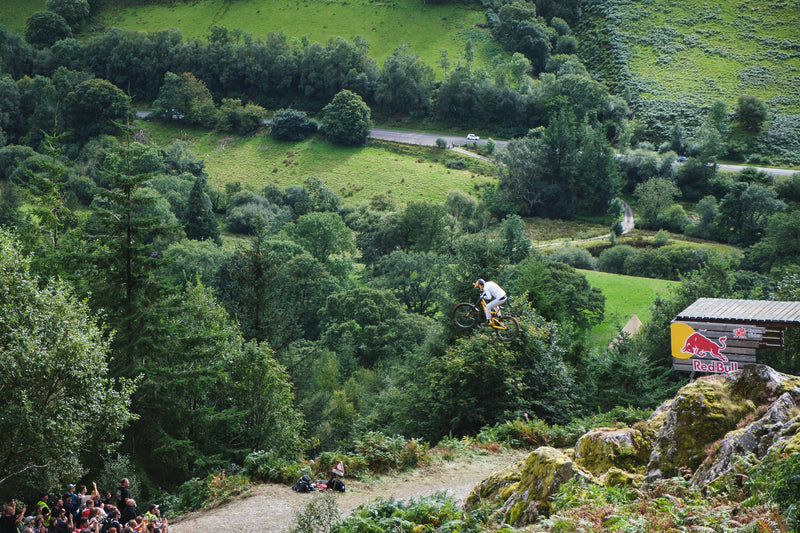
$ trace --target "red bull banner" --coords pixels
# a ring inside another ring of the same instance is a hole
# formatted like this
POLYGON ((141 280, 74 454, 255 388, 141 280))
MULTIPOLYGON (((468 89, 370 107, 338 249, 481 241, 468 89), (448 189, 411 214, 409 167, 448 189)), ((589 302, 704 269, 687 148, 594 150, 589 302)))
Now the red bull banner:
MULTIPOLYGON (((749 343, 739 341, 747 338, 748 330, 746 326, 736 326, 730 328, 730 339, 736 339, 735 346, 729 346, 729 336, 725 329, 717 327, 713 330, 696 328, 687 323, 679 322, 672 322, 671 327, 671 348, 674 368, 687 371, 707 373, 728 373, 739 369, 742 362, 743 351, 742 346, 749 343)), ((750 362, 750 356, 745 361, 750 362)), ((753 348, 753 362, 755 352, 753 348)))

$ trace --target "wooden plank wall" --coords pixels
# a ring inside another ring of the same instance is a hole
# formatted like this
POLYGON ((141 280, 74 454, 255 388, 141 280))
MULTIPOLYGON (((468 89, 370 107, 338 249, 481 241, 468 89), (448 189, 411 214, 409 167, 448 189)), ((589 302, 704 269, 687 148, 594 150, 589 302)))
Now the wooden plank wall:
POLYGON ((686 321, 680 320, 679 322, 689 325, 695 332, 699 333, 718 345, 722 344, 719 338, 726 337, 725 348, 719 352, 728 359, 726 363, 707 353, 702 357, 695 355, 686 359, 673 358, 673 368, 680 371, 695 372, 710 372, 719 373, 732 371, 742 367, 756 363, 756 352, 764 338, 765 327, 746 324, 686 321))

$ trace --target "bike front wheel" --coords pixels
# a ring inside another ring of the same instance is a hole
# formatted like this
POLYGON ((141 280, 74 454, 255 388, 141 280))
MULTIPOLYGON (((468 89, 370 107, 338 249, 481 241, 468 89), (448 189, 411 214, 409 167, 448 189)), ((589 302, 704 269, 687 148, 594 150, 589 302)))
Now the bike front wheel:
POLYGON ((517 337, 519 330, 518 320, 511 316, 504 316, 498 320, 502 323, 502 327, 498 326, 495 326, 495 330, 497 338, 503 341, 510 341, 517 337))
POLYGON ((452 319, 457 326, 463 329, 468 329, 474 327, 482 317, 481 311, 471 303, 464 302, 455 306, 452 313, 452 319))

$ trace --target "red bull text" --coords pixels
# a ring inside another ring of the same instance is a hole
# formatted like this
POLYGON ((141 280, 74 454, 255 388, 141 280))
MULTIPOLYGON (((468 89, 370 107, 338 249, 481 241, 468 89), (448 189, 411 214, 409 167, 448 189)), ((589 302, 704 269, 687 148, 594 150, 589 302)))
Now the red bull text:
POLYGON ((692 371, 714 373, 726 373, 735 371, 739 369, 739 366, 737 362, 733 362, 726 364, 720 361, 710 361, 707 363, 697 359, 692 359, 692 371))

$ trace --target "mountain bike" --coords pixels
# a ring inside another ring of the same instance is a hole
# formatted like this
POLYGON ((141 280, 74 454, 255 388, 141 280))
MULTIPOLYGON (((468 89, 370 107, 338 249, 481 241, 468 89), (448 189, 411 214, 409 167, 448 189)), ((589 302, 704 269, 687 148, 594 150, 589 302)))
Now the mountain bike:
MULTIPOLYGON (((467 302, 463 302, 456 305, 452 312, 452 319, 457 326, 463 329, 471 329, 481 322, 485 317, 485 302, 483 298, 479 298, 478 304, 474 304, 467 302)), ((488 326, 494 329, 498 339, 505 341, 510 341, 517 337, 519 330, 518 320, 514 317, 509 315, 502 315, 502 306, 499 306, 492 310, 491 319, 488 326)))

